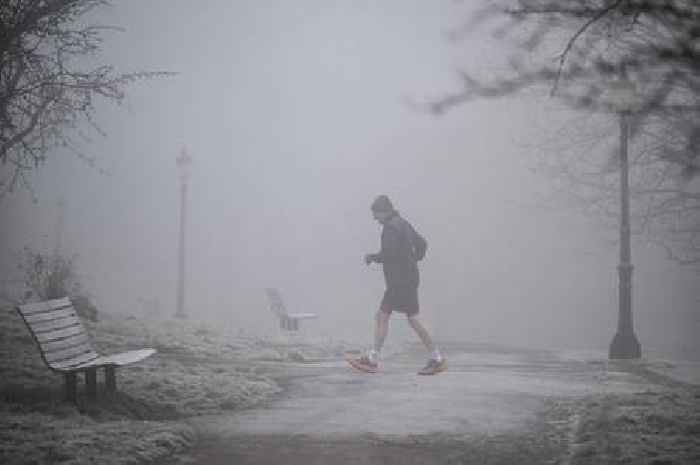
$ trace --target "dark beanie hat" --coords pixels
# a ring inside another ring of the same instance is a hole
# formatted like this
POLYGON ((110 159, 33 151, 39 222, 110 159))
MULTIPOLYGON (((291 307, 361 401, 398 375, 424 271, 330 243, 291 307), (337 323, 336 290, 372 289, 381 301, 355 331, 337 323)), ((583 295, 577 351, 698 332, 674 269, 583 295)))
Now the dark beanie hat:
POLYGON ((388 196, 384 195, 379 195, 373 202, 371 206, 372 211, 387 212, 391 212, 395 210, 388 196))

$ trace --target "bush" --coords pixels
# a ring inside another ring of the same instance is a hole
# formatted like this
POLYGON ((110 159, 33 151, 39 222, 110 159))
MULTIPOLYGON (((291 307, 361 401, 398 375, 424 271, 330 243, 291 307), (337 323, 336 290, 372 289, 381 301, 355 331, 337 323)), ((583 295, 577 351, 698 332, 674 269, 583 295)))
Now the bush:
POLYGON ((98 310, 82 290, 76 274, 76 256, 67 258, 57 253, 49 254, 35 251, 26 246, 19 267, 23 274, 23 282, 26 289, 25 300, 34 297, 43 300, 70 297, 78 314, 83 318, 92 321, 97 321, 98 310))

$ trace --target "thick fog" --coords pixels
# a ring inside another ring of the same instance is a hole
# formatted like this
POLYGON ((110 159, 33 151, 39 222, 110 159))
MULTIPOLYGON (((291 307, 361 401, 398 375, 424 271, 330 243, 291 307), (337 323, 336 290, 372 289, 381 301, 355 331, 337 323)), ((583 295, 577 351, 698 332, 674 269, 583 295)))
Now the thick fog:
MULTIPOLYGON (((16 275, 16 255, 24 246, 76 255, 81 281, 103 313, 174 315, 175 310, 180 183, 175 159, 185 145, 192 158, 186 237, 186 310, 189 316, 218 322, 226 330, 262 333, 277 329, 262 289, 277 286, 291 310, 317 312, 321 318, 306 325, 312 333, 370 343, 373 317, 384 289, 381 267, 363 265, 363 255, 379 248, 380 226, 371 218, 370 203, 377 194, 388 194, 397 208, 429 241, 428 255, 421 265, 421 316, 440 341, 453 339, 525 346, 606 350, 617 325, 617 234, 573 210, 538 206, 550 191, 548 178, 532 170, 537 145, 549 129, 566 122, 567 112, 543 96, 471 103, 437 118, 409 103, 441 96, 459 86, 455 70, 486 68, 494 61, 495 44, 477 34, 454 44, 445 37, 470 11, 455 1, 262 2, 130 0, 93 13, 95 22, 121 26, 126 31, 107 34, 103 58, 123 71, 156 70, 176 71, 178 76, 134 83, 123 106, 102 105, 97 119, 108 135, 95 134, 83 150, 97 159, 95 168, 68 151, 56 150, 32 179, 33 191, 19 190, 0 201, 2 224, 0 255, 6 284, 16 275)), ((663 252, 638 239, 633 243, 635 330, 644 350, 686 356, 698 353, 698 275, 666 260, 663 252)), ((396 315, 391 329, 406 325, 396 315)))

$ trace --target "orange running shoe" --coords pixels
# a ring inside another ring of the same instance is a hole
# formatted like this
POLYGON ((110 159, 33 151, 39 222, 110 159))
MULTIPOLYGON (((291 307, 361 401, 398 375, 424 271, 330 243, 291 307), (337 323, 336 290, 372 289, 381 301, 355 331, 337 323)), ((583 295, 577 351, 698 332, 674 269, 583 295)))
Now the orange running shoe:
POLYGON ((378 365, 376 362, 372 362, 367 355, 357 358, 347 358, 348 363, 354 368, 361 371, 369 373, 376 373, 378 370, 378 365))
POLYGON ((425 367, 418 372, 419 375, 434 375, 446 370, 447 366, 446 359, 443 358, 439 361, 431 358, 427 363, 425 367))

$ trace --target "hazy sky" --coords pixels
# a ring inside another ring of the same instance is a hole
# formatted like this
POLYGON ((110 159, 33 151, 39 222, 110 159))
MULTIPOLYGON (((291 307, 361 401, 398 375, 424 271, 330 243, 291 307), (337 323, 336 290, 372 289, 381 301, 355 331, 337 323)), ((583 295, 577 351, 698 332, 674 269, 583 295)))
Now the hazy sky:
MULTIPOLYGON (((25 245, 50 249, 56 241, 57 197, 66 198, 62 246, 67 253, 77 253, 83 282, 104 312, 143 313, 139 299, 160 298, 162 314, 174 314, 178 212, 178 175, 174 159, 185 144, 193 159, 187 231, 187 312, 223 322, 226 327, 262 331, 275 329, 261 288, 279 287, 292 310, 318 312, 322 317, 312 325, 317 332, 370 340, 371 320, 384 288, 380 268, 363 265, 362 254, 378 249, 380 228, 370 216, 369 205, 376 194, 388 193, 401 213, 429 239, 428 257, 422 265, 421 304, 425 322, 442 337, 505 343, 607 349, 617 321, 617 250, 606 232, 576 214, 530 207, 549 182, 533 172, 532 143, 567 116, 554 103, 535 99, 471 103, 437 119, 405 103, 442 95, 458 87, 457 68, 487 73, 506 54, 479 32, 454 45, 445 36, 466 17, 469 8, 452 1, 219 1, 129 0, 94 13, 94 22, 123 26, 124 33, 108 33, 103 58, 123 71, 164 70, 179 72, 177 77, 134 84, 123 107, 101 105, 99 119, 109 136, 95 136, 85 149, 108 174, 101 174, 70 154, 56 151, 34 179, 38 203, 33 204, 29 192, 19 192, 0 203, 4 234, 0 248, 4 269, 12 269, 13 253, 25 245)), ((697 277, 665 261, 660 251, 635 243, 635 325, 643 347, 692 346, 699 331, 697 277)))

